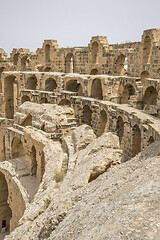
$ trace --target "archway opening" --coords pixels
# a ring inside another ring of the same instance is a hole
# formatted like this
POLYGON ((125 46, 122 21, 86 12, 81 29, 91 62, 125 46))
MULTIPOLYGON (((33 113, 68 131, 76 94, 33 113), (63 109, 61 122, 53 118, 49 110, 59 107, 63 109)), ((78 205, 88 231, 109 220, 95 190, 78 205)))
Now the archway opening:
POLYGON ((117 134, 119 138, 120 147, 122 145, 122 141, 124 134, 124 124, 123 120, 121 116, 119 116, 117 122, 117 134))
POLYGON ((21 71, 26 71, 28 66, 29 66, 29 61, 28 56, 23 56, 21 60, 21 71))
POLYGON ((125 74, 127 74, 128 70, 128 59, 129 58, 125 57, 124 70, 125 68, 125 74))
POLYGON ((17 52, 15 55, 14 53, 13 60, 13 64, 16 65, 17 65, 18 61, 19 55, 17 52))
POLYGON ((35 90, 36 90, 37 84, 37 79, 35 75, 32 76, 27 79, 26 85, 26 89, 35 90))
POLYGON ((99 137, 100 136, 107 131, 107 125, 106 127, 107 123, 107 114, 105 110, 103 110, 100 112, 99 119, 97 129, 97 136, 99 137))
POLYGON ((138 154, 141 150, 141 132, 137 124, 133 127, 132 132, 132 157, 133 157, 138 154))
POLYGON ((15 137, 12 142, 12 158, 14 158, 12 159, 21 157, 25 156, 25 152, 22 141, 17 137, 15 137))
POLYGON ((0 233, 10 231, 10 221, 12 217, 12 212, 10 206, 9 208, 8 199, 8 187, 6 179, 4 174, 0 172, 0 233))
POLYGON ((45 47, 45 59, 48 63, 50 60, 50 45, 48 43, 45 47))
POLYGON ((21 125, 25 127, 28 126, 32 126, 32 116, 33 115, 29 114, 27 116, 21 124, 21 125))
POLYGON ((57 88, 57 84, 55 80, 52 78, 48 78, 47 80, 46 78, 45 85, 45 90, 48 91, 52 91, 56 89, 57 88))
POLYGON ((71 106, 71 102, 67 99, 62 99, 59 103, 59 105, 63 106, 66 105, 70 107, 71 106))
MULTIPOLYGON (((4 87, 5 97, 6 107, 5 105, 6 109, 5 109, 6 111, 6 118, 13 119, 14 115, 14 85, 15 76, 9 76, 5 78, 4 87)), ((16 96, 15 96, 16 99, 18 97, 16 96)))
POLYGON ((148 71, 143 71, 141 74, 141 79, 142 81, 145 80, 145 79, 150 77, 150 75, 148 71))
POLYGON ((66 61, 65 59, 66 65, 66 73, 74 73, 75 71, 75 66, 74 57, 72 53, 68 53, 66 57, 66 61))
POLYGON ((40 100, 40 104, 47 103, 48 103, 48 101, 46 97, 42 97, 40 100))
POLYGON ((150 59, 151 45, 151 40, 149 36, 146 36, 143 43, 143 64, 149 64, 150 63, 150 59))
POLYGON ((157 105, 157 101, 158 93, 156 89, 152 86, 151 86, 147 88, 144 95, 143 100, 143 108, 144 110, 148 110, 150 107, 150 105, 157 105))
POLYGON ((98 70, 96 69, 92 69, 90 73, 90 75, 97 75, 98 74, 98 70))
POLYGON ((31 175, 36 177, 37 175, 37 163, 36 154, 36 150, 35 146, 32 146, 31 153, 31 175))
POLYGON ((97 42, 93 42, 92 45, 92 63, 97 64, 98 62, 98 43, 97 42))
POLYGON ((155 142, 154 138, 152 137, 154 136, 150 136, 149 140, 148 138, 147 146, 155 142))
POLYGON ((27 101, 31 102, 30 101, 30 97, 26 95, 23 95, 21 101, 22 104, 27 101))
POLYGON ((125 56, 122 54, 120 54, 117 59, 116 64, 116 71, 117 75, 121 75, 120 76, 125 74, 125 67, 124 69, 125 63, 125 56))
POLYGON ((123 104, 127 104, 129 99, 130 99, 131 96, 135 94, 135 90, 133 86, 131 84, 127 84, 124 88, 123 93, 122 91, 121 102, 123 104))
POLYGON ((84 123, 88 125, 92 126, 92 112, 89 106, 87 105, 86 104, 83 108, 83 114, 82 123, 84 123))
POLYGON ((101 80, 99 79, 94 79, 92 83, 91 92, 91 97, 101 100, 103 99, 102 90, 101 80))
POLYGON ((69 91, 74 92, 78 92, 79 97, 80 96, 83 96, 83 89, 81 84, 76 81, 78 80, 71 80, 67 82, 66 85, 66 90, 69 91))

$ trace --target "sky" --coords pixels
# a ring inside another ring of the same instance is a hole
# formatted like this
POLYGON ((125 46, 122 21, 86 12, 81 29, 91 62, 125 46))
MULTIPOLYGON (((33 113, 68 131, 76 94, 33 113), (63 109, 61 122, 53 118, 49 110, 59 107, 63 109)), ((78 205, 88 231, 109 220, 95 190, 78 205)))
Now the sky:
POLYGON ((59 47, 87 46, 90 41, 92 36, 107 36, 108 41, 110 44, 117 43, 124 43, 128 41, 140 41, 144 30, 154 28, 160 28, 160 0, 0 0, 0 48, 3 48, 9 55, 13 48, 28 48, 32 51, 36 51, 37 48, 41 48, 43 43, 44 39, 53 39, 57 40, 59 47))

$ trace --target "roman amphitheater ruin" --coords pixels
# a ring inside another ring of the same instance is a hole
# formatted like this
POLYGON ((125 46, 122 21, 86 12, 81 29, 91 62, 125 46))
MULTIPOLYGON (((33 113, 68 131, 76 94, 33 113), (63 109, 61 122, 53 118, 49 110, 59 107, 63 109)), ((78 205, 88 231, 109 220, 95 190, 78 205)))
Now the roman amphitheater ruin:
MULTIPOLYGON (((18 226, 24 225, 28 209, 38 208, 37 215, 46 210, 41 210, 44 206, 44 198, 49 199, 49 193, 45 192, 49 183, 52 190, 55 186, 53 182, 53 170, 56 168, 60 169, 64 168, 67 173, 71 172, 75 165, 77 160, 70 161, 72 154, 81 150, 84 146, 75 147, 77 135, 74 131, 78 127, 89 125, 89 131, 93 131, 94 141, 108 132, 118 136, 119 142, 119 155, 121 151, 121 164, 125 163, 153 143, 160 140, 160 29, 150 29, 144 31, 140 42, 129 42, 121 44, 109 44, 106 36, 96 36, 92 37, 87 47, 59 48, 56 40, 44 40, 43 46, 32 53, 29 49, 14 48, 9 58, 3 49, 0 50, 0 168, 0 239, 7 235, 4 239, 36 239, 32 238, 9 238, 18 226), (39 207, 36 207, 36 196, 43 194, 39 207)), ((97 178, 103 172, 108 170, 107 166, 103 171, 98 173, 89 173, 86 181, 89 182, 97 178)), ((45 239, 41 235, 38 239, 45 239)), ((34 216, 28 218, 34 220, 34 216)))

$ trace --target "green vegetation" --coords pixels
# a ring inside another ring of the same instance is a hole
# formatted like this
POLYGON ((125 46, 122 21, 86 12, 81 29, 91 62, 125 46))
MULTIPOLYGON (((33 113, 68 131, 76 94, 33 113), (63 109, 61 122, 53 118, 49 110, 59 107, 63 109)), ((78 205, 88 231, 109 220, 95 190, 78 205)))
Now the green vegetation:
POLYGON ((106 56, 111 56, 111 54, 112 53, 108 52, 107 51, 106 56))
POLYGON ((47 209, 49 206, 52 200, 51 197, 48 197, 44 202, 45 209, 47 209))
POLYGON ((47 186, 45 182, 42 186, 43 190, 46 190, 47 188, 47 186))
POLYGON ((77 103, 81 101, 81 98, 77 98, 75 102, 77 103))
POLYGON ((65 174, 66 170, 65 172, 65 169, 61 170, 63 169, 59 170, 56 168, 54 170, 54 174, 53 178, 56 182, 57 183, 62 182, 64 178, 65 174))

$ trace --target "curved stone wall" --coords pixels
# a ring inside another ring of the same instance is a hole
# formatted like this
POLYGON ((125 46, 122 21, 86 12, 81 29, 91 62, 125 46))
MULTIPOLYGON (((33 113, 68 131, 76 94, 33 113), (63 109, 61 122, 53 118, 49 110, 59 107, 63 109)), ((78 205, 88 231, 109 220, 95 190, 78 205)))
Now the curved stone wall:
MULTIPOLYGON (((9 230, 12 231, 18 226, 18 223, 20 219, 23 215, 24 211, 25 210, 27 205, 29 202, 28 195, 26 191, 17 178, 15 173, 13 169, 11 164, 6 161, 7 162, 0 162, 0 172, 5 178, 7 184, 8 194, 7 199, 8 207, 10 208, 11 214, 8 211, 9 217, 9 230)), ((1 192, 0 194, 2 197, 5 192, 4 192, 2 187, 5 187, 1 185, 0 190, 1 192)), ((5 219, 0 219, 1 221, 5 219)), ((3 210, 3 208, 0 209, 3 210)), ((2 216, 1 213, 0 216, 2 216)))

